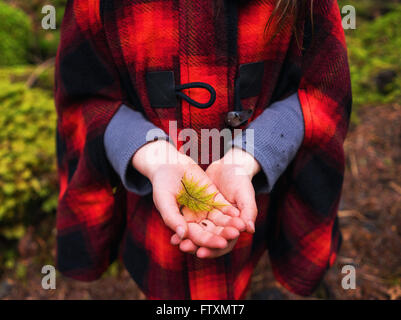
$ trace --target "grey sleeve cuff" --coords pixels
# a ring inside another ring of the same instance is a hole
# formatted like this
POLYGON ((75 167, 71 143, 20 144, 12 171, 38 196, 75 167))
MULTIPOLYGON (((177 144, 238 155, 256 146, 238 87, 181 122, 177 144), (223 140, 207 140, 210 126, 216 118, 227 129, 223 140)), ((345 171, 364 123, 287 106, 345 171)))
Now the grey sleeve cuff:
POLYGON ((136 151, 148 142, 158 139, 164 139, 168 140, 167 134, 149 121, 139 112, 131 109, 123 104, 118 110, 111 120, 106 129, 104 137, 104 143, 108 159, 115 170, 120 177, 123 184, 128 191, 141 195, 149 194, 153 189, 149 180, 141 174, 132 166, 131 161, 132 157, 136 151), (147 140, 147 135, 151 132, 151 139, 147 140))
POLYGON ((265 110, 260 116, 250 123, 246 130, 240 136, 235 138, 233 142, 234 146, 241 148, 251 153, 261 166, 262 172, 255 177, 253 181, 256 193, 262 193, 271 192, 276 182, 288 166, 295 156, 302 143, 304 136, 304 121, 301 107, 297 93, 296 93, 281 101, 275 102, 265 110), (246 135, 251 135, 248 130, 253 130, 253 144, 249 145, 246 141, 246 135))

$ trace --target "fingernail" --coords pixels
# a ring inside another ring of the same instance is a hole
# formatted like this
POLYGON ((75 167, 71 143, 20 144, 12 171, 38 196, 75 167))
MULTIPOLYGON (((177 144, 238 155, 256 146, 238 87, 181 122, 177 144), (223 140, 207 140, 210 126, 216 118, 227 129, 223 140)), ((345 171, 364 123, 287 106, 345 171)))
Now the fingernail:
POLYGON ((182 226, 178 226, 176 230, 177 235, 182 239, 183 239, 185 234, 185 230, 182 226))
POLYGON ((231 236, 232 239, 238 238, 240 234, 240 231, 236 229, 235 230, 234 232, 233 230, 233 234, 231 236))
POLYGON ((251 229, 254 234, 255 231, 255 226, 253 221, 249 220, 248 223, 249 228, 251 229))
POLYGON ((204 259, 205 253, 202 251, 201 251, 197 250, 196 255, 197 257, 202 259, 203 257, 204 259))
POLYGON ((172 236, 170 240, 170 243, 173 245, 177 245, 180 243, 180 239, 179 241, 178 238, 174 236, 172 236))
POLYGON ((226 248, 228 244, 226 240, 224 239, 220 239, 222 240, 218 241, 217 246, 218 244, 218 248, 223 249, 225 249, 226 248))
POLYGON ((244 231, 246 228, 246 223, 240 218, 234 218, 233 224, 233 228, 234 227, 240 232, 244 231))

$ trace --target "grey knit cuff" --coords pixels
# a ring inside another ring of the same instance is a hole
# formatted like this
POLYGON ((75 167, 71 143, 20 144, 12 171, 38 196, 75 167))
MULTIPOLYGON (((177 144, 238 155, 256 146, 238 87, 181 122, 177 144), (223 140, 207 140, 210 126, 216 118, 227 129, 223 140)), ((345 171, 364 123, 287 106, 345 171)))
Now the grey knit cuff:
POLYGON ((295 156, 302 143, 304 136, 304 121, 301 107, 297 93, 296 93, 281 101, 275 102, 270 106, 257 118, 252 122, 248 126, 241 136, 235 138, 233 142, 234 146, 249 151, 259 163, 262 169, 262 177, 259 173, 253 181, 256 193, 262 193, 271 192, 276 182, 288 166, 295 156), (246 131, 253 130, 254 138, 253 146, 246 145, 246 131))
POLYGON ((164 131, 153 124, 144 117, 141 113, 126 106, 122 105, 115 114, 106 129, 104 137, 104 143, 107 156, 114 169, 120 177, 123 184, 128 191, 141 195, 147 195, 152 191, 152 187, 150 181, 136 170, 131 163, 134 153, 145 144, 156 139, 164 139, 168 140, 168 136, 164 131), (151 132, 151 138, 148 142, 147 135, 151 132))

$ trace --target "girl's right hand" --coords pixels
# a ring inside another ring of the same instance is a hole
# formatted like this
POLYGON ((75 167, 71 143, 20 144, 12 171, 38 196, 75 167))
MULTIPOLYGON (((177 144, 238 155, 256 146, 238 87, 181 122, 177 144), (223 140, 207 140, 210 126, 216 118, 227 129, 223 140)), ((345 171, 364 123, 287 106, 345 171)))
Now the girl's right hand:
POLYGON ((203 170, 189 157, 177 151, 175 147, 166 141, 155 141, 147 144, 138 150, 134 155, 132 159, 132 164, 139 172, 147 177, 151 181, 153 190, 153 200, 156 207, 160 213, 164 223, 182 239, 187 238, 198 246, 219 249, 223 249, 227 247, 227 240, 231 240, 237 238, 240 231, 245 230, 245 225, 239 217, 239 211, 228 202, 217 189, 203 170), (176 198, 182 187, 181 180, 185 173, 189 179, 192 178, 197 181, 202 185, 209 184, 207 192, 211 193, 216 192, 215 201, 227 204, 219 209, 220 213, 209 218, 216 226, 221 226, 224 228, 219 235, 207 229, 200 223, 187 222, 180 211, 176 198), (227 224, 227 216, 230 220, 227 224), (221 225, 221 221, 224 221, 224 225, 221 225))

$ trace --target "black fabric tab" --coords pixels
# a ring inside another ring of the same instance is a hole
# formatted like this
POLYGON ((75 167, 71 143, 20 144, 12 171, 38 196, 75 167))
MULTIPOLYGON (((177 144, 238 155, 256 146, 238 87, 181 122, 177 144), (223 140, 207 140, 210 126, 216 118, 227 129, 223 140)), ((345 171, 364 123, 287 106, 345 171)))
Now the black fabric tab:
POLYGON ((146 79, 148 95, 152 108, 175 108, 177 105, 177 101, 175 89, 174 71, 157 71, 155 72, 150 72, 146 74, 146 79))
POLYGON ((274 90, 270 102, 271 103, 282 100, 291 95, 297 92, 302 75, 302 70, 298 66, 294 64, 289 61, 285 60, 279 76, 274 90))
POLYGON ((258 96, 261 91, 264 71, 264 61, 260 62, 250 63, 240 65, 239 68, 240 93, 240 99, 258 96))

